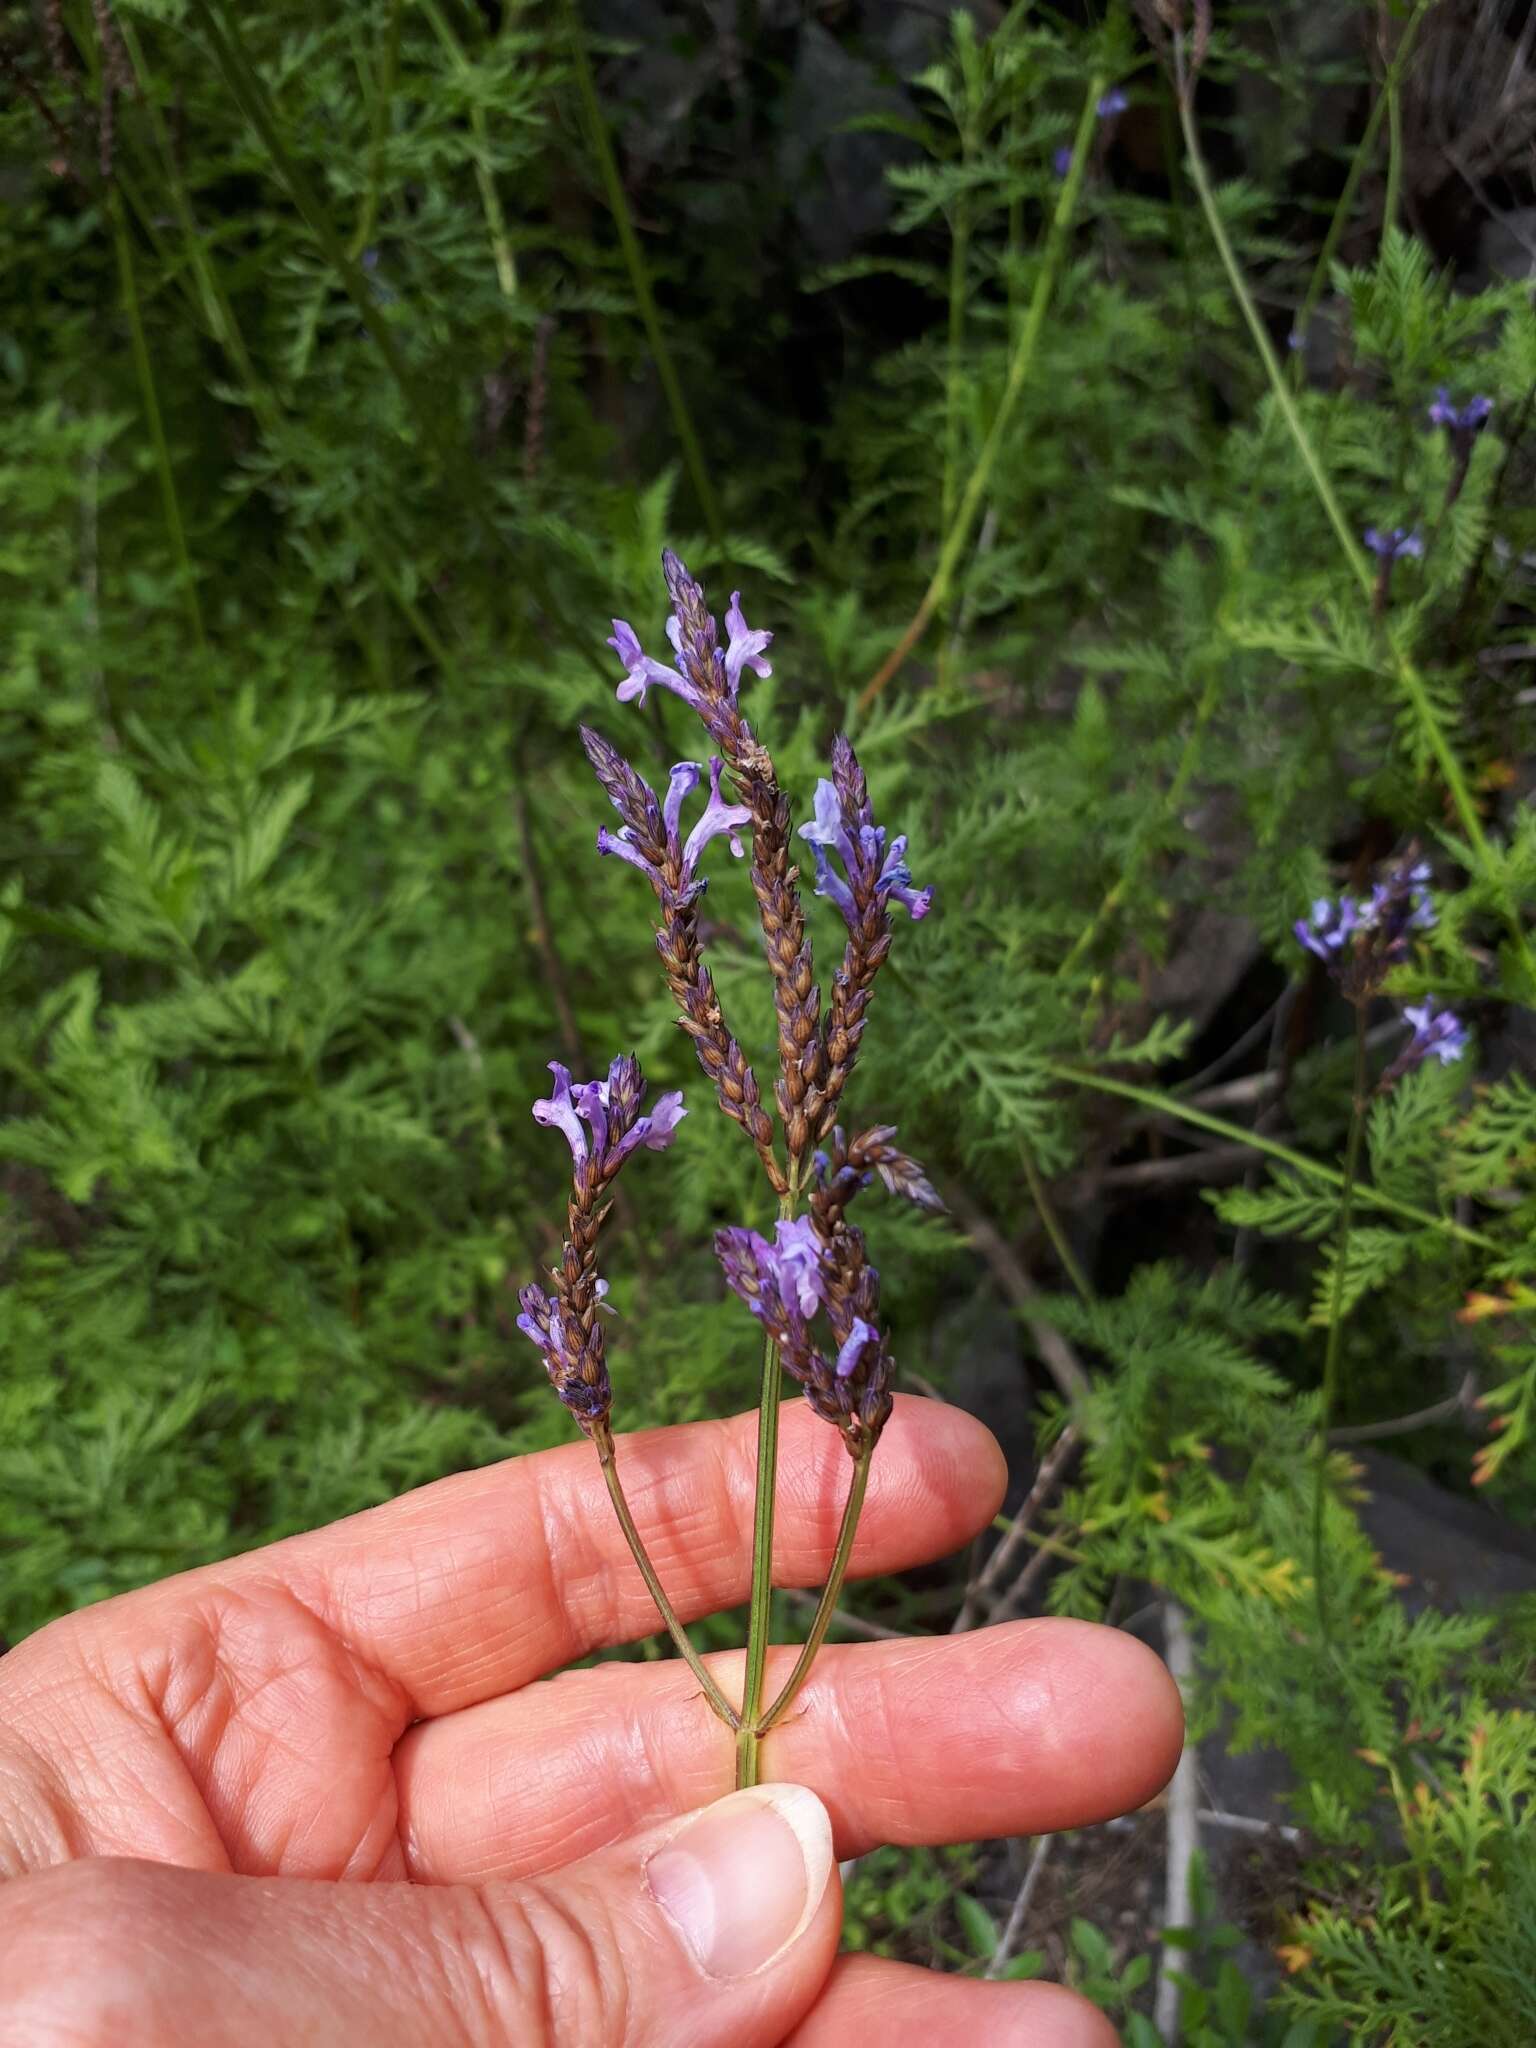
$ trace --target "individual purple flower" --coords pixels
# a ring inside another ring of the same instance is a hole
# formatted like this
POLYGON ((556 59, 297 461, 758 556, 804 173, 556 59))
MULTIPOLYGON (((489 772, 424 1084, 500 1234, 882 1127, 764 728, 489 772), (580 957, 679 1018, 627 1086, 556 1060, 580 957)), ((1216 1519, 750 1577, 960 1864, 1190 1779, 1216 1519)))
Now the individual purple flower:
POLYGON ((777 1226, 772 1254, 777 1266, 781 1293, 786 1300, 793 1300, 801 1315, 810 1317, 825 1299, 826 1277, 821 1241, 809 1216, 789 1221, 780 1221, 777 1226))
MULTIPOLYGON (((726 836, 736 859, 746 852, 738 833, 752 821, 750 811, 743 805, 727 803, 721 791, 722 759, 713 756, 709 763, 710 793, 703 812, 684 841, 681 824, 683 803, 703 778, 702 765, 686 761, 675 764, 670 773, 668 793, 661 807, 666 852, 677 865, 680 878, 676 895, 684 905, 701 895, 708 883, 697 877, 697 867, 706 846, 719 836, 726 836)), ((641 848, 634 828, 626 823, 615 832, 601 826, 596 841, 599 854, 619 856, 645 874, 659 894, 671 886, 663 873, 641 848)))
POLYGON ((740 607, 740 591, 735 591, 725 617, 728 639, 723 658, 723 668, 731 703, 736 701, 742 668, 749 668, 761 679, 772 675, 772 666, 763 656, 773 637, 772 631, 750 629, 740 607))
POLYGON ((916 890, 906 860, 907 836, 898 835, 886 850, 884 827, 862 823, 852 829, 846 824, 836 783, 824 778, 818 781, 812 821, 800 827, 800 836, 812 844, 816 862, 815 894, 831 899, 851 929, 857 928, 868 901, 899 901, 916 922, 928 915, 933 889, 916 890), (835 852, 845 872, 840 876, 830 862, 835 852))
POLYGON ((729 1283, 754 1315, 771 1326, 781 1322, 796 1330, 814 1315, 826 1297, 826 1272, 821 1242, 809 1217, 779 1221, 772 1244, 756 1232, 739 1227, 718 1231, 715 1244, 729 1283))
POLYGON ((860 1317, 855 1317, 838 1351, 834 1368, 838 1380, 846 1380, 854 1373, 867 1347, 881 1342, 879 1332, 871 1323, 860 1317))
POLYGON ((1439 921, 1428 886, 1432 873, 1428 863, 1417 859, 1411 852, 1390 869, 1383 880, 1374 885, 1360 922, 1369 931, 1371 948, 1383 966, 1396 965, 1406 958, 1413 932, 1433 929, 1439 921))
POLYGON ((1058 180, 1064 180, 1070 172, 1073 159, 1073 151, 1069 145, 1062 145, 1055 150, 1052 161, 1054 174, 1058 180))
POLYGON ((671 690, 696 710, 700 709, 703 701, 700 692, 677 669, 662 663, 645 654, 633 629, 625 620, 613 619, 614 632, 607 642, 617 653, 626 670, 626 677, 617 687, 617 695, 620 702, 637 701, 643 704, 648 686, 655 684, 671 690))
POLYGON ((1097 117, 1102 120, 1111 118, 1125 112, 1129 105, 1128 96, 1122 87, 1113 87, 1098 99, 1095 110, 1097 117))
POLYGON ((1439 386, 1435 401, 1428 407, 1428 417, 1431 423, 1445 429, 1453 441, 1469 443, 1487 424, 1493 409, 1493 400, 1485 395, 1474 395, 1460 409, 1451 402, 1447 387, 1439 386))
POLYGON ((644 701, 647 689, 653 683, 671 690, 702 715, 706 710, 706 689, 735 704, 743 668, 765 678, 773 673, 764 653, 774 637, 770 631, 750 628, 741 609, 740 592, 733 592, 726 615, 727 645, 721 650, 714 619, 702 613, 695 619, 694 612, 702 607, 702 591, 679 558, 667 550, 662 559, 675 606, 666 623, 667 638, 682 667, 666 664, 647 656, 629 622, 613 619, 614 632, 608 641, 624 665, 627 674, 616 690, 620 702, 644 701), (690 661, 685 649, 685 609, 688 624, 694 627, 693 644, 701 665, 695 665, 692 679, 686 672, 690 661))
POLYGON ((550 1097, 536 1100, 531 1110, 536 1123, 560 1129, 568 1141, 577 1174, 591 1166, 602 1180, 609 1178, 635 1149, 666 1150, 687 1111, 680 1091, 663 1094, 647 1115, 636 1114, 644 1086, 632 1056, 620 1056, 611 1064, 607 1080, 573 1084, 568 1069, 558 1060, 548 1064, 556 1082, 550 1097))
POLYGON ((1299 942, 1327 965, 1334 966, 1348 941, 1360 925, 1359 908, 1347 893, 1335 902, 1324 897, 1314 902, 1309 918, 1296 921, 1293 930, 1299 942))
POLYGON ((1428 1058, 1438 1059, 1444 1065, 1460 1060, 1470 1040, 1467 1027, 1451 1010, 1436 1008, 1434 996, 1428 994, 1420 1006, 1405 1005, 1403 1016, 1414 1032, 1410 1043, 1393 1067, 1396 1072, 1410 1071, 1428 1058))
POLYGON ((1373 525, 1365 529, 1363 536, 1364 544, 1384 565, 1389 566, 1401 557, 1421 558, 1424 550, 1423 540, 1418 531, 1398 526, 1385 533, 1373 525))
POLYGON ((559 1128, 567 1138, 577 1168, 586 1165, 589 1151, 586 1132, 583 1126, 572 1087, 569 1069, 561 1062, 551 1061, 548 1068, 555 1077, 555 1085, 550 1097, 536 1100, 532 1106, 532 1114, 535 1121, 546 1127, 559 1128))

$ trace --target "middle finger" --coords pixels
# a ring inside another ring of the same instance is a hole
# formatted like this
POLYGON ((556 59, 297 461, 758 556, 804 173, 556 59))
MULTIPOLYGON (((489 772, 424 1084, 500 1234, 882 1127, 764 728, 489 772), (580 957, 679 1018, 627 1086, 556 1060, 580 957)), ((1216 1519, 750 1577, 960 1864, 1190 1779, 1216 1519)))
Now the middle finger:
MULTIPOLYGON (((914 1844, 1044 1832, 1108 1817, 1144 1804, 1171 1775, 1183 1740, 1179 1694, 1158 1658, 1138 1641, 1110 1628, 1067 1620, 1038 1619, 947 1638, 919 1638, 825 1650, 790 1714, 764 1741, 764 1775, 811 1786, 831 1812, 840 1858, 879 1842, 914 1844)), ((687 1667, 678 1661, 657 1665, 604 1664, 420 1725, 395 1750, 400 1835, 409 1875, 423 1881, 476 1881, 546 1872, 655 1820, 700 1806, 730 1790, 734 1740, 705 1704, 687 1667)), ((707 1660, 729 1697, 739 1696, 740 1653, 707 1660)), ((767 1698, 788 1675, 796 1652, 786 1647, 770 1655, 767 1698)))

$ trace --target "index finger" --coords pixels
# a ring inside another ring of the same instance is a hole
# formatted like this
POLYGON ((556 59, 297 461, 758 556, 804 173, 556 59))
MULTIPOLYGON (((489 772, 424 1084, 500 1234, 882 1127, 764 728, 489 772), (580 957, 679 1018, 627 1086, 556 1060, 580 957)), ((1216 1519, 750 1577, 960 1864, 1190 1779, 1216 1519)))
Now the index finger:
MULTIPOLYGON (((76 1618, 94 1636, 114 1634, 129 1616, 137 1645, 198 1625, 233 1596, 244 1606, 297 1602, 375 1676, 399 1691, 406 1719, 438 1716, 503 1694, 592 1652, 655 1632, 659 1618, 616 1524, 595 1452, 585 1441, 455 1476, 318 1531, 166 1581, 76 1618)), ((679 1616, 690 1620, 744 1600, 749 1589, 756 1457, 756 1415, 645 1432, 619 1439, 618 1466, 637 1525, 679 1616)), ((1006 1482, 1005 1464, 990 1431, 963 1411, 935 1401, 900 1397, 876 1454, 853 1558, 855 1575, 894 1571, 944 1555, 970 1540, 996 1513, 1006 1482)), ((828 1565, 852 1467, 837 1432, 796 1401, 782 1414, 774 1583, 786 1586, 818 1584, 828 1565)))

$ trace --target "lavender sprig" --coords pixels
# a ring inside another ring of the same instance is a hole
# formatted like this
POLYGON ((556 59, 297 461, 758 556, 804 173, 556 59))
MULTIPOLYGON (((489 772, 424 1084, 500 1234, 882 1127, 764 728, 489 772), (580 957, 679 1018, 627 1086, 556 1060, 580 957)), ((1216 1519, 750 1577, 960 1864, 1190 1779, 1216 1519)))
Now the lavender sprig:
POLYGON ((849 928, 843 959, 835 975, 827 1016, 824 1096, 816 1134, 819 1138, 832 1128, 862 1040, 875 978, 893 943, 889 903, 899 901, 916 922, 929 914, 933 890, 915 890, 905 859, 906 838, 898 835, 886 852, 884 828, 875 825, 865 777, 849 740, 838 734, 832 748, 832 779, 818 784, 815 818, 800 833, 814 848, 817 865, 816 893, 831 899, 849 928), (844 871, 839 875, 831 863, 834 851, 844 871))
POLYGON ((608 1212, 606 1192, 626 1160, 638 1149, 665 1150, 686 1112, 680 1092, 661 1095, 648 1115, 639 1113, 645 1086, 639 1063, 631 1054, 614 1059, 605 1080, 573 1084, 568 1069, 558 1061, 549 1064, 556 1081, 550 1096, 533 1103, 534 1121, 564 1133, 572 1156, 572 1184, 561 1265, 554 1269, 554 1298, 535 1284, 522 1289, 517 1327, 539 1347, 553 1388, 587 1435, 605 1426, 613 1403, 603 1329, 596 1315, 608 1288, 596 1271, 597 1241, 608 1212))
POLYGON ((872 983, 891 946, 891 904, 900 903, 915 921, 928 913, 933 891, 915 887, 905 856, 906 841, 875 825, 864 776, 849 741, 839 736, 805 836, 816 852, 817 890, 837 907, 849 932, 825 1024, 792 848, 792 812, 769 755, 739 706, 746 675, 769 676, 770 632, 750 627, 733 591, 722 637, 699 584, 671 550, 663 554, 671 661, 649 655, 629 622, 615 618, 610 642, 624 669, 619 701, 641 703, 652 686, 679 697, 702 721, 714 749, 708 761, 675 763, 662 797, 602 735, 583 727, 583 747, 620 822, 599 829, 596 850, 643 873, 660 907, 656 943, 681 1019, 725 1112, 751 1135, 779 1201, 780 1219, 771 1241, 748 1229, 721 1230, 715 1242, 727 1279, 765 1329, 747 1660, 740 1711, 723 1702, 667 1602, 618 1484, 603 1334, 596 1317, 605 1287, 595 1268, 606 1186, 634 1149, 667 1144, 683 1111, 680 1096, 667 1096, 643 1116, 638 1066, 616 1061, 606 1083, 577 1084, 556 1064, 554 1091, 535 1106, 537 1119, 565 1132, 574 1162, 567 1238, 553 1296, 536 1286, 523 1289, 518 1327, 538 1345, 558 1394, 595 1443, 626 1540, 668 1626, 716 1710, 737 1732, 737 1784, 756 1783, 759 1740, 802 1683, 827 1630, 850 1557, 875 1445, 892 1408, 893 1358, 878 1319, 879 1277, 846 1213, 850 1198, 873 1178, 928 1209, 940 1205, 920 1166, 894 1144, 894 1128, 879 1125, 847 1142, 835 1115, 860 1044, 872 983), (777 1419, 784 1369, 800 1382, 813 1409, 838 1428, 855 1464, 831 1567, 811 1629, 788 1684, 765 1714, 761 1703, 771 1609, 777 1419), (787 1170, 778 1164, 773 1128, 740 1045, 726 1028, 702 949, 698 910, 706 849, 722 836, 739 858, 751 831, 750 871, 773 985, 780 1068, 775 1094, 786 1138, 787 1170), (808 1216, 794 1217, 795 1200, 813 1179, 810 1152, 818 1137, 828 1141, 817 1157, 808 1216), (708 795, 690 827, 684 813, 708 774, 708 795))
POLYGON ((1378 881, 1363 904, 1346 893, 1335 899, 1319 898, 1307 918, 1297 921, 1293 928, 1298 941, 1327 967, 1348 1001, 1365 1002, 1378 993, 1388 973, 1407 959, 1415 933, 1434 928, 1438 920, 1430 890, 1431 868, 1410 848, 1378 881))
MULTIPOLYGON (((1434 929, 1439 921, 1430 887, 1431 869, 1410 847, 1372 888, 1364 905, 1345 894, 1336 900, 1318 899, 1309 917, 1293 927, 1299 942, 1323 962, 1345 998, 1360 1011, 1379 993, 1390 971, 1408 961, 1415 934, 1434 929)), ((1408 1045, 1376 1084, 1379 1093, 1432 1056, 1447 1064, 1461 1057, 1468 1042, 1467 1029, 1451 1011, 1435 1009, 1434 997, 1425 997, 1422 1007, 1405 1006, 1402 1015, 1414 1033, 1408 1045)))

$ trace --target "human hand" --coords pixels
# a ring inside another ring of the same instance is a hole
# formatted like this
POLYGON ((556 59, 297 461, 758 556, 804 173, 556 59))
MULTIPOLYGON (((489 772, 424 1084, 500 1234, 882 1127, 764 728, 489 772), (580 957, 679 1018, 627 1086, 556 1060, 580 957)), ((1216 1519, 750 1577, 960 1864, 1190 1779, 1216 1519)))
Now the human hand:
MULTIPOLYGON (((653 1631, 657 1618, 612 1516, 590 1446, 578 1444, 452 1478, 318 1532, 163 1582, 49 1625, 0 1660, 0 2025, 2 2048, 137 2048, 137 2044, 545 2044, 545 2048, 748 2048, 1032 2043, 1032 2048, 1106 2048, 1114 2032, 1076 1996, 1046 1984, 987 1984, 836 1952, 842 1899, 834 1861, 878 1843, 933 1843, 1072 1827, 1135 1807, 1168 1779, 1182 1741, 1178 1694, 1155 1657, 1124 1634, 1072 1621, 1023 1621, 976 1634, 826 1649, 792 1715, 764 1741, 765 1788, 729 1798, 734 1746, 683 1663, 612 1663, 538 1682, 576 1657, 653 1631)), ((743 1600, 751 1561, 754 1417, 639 1434, 623 1442, 626 1486, 649 1549, 685 1619, 743 1600)), ((854 1556, 855 1573, 892 1572, 951 1552, 988 1523, 1005 1486, 996 1443, 962 1410, 903 1399, 881 1442, 854 1556)), ((847 1460, 836 1436, 800 1405, 784 1414, 776 1582, 816 1582, 833 1545, 847 1460)), ((709 1660, 726 1692, 739 1695, 740 1652, 709 1660)))

